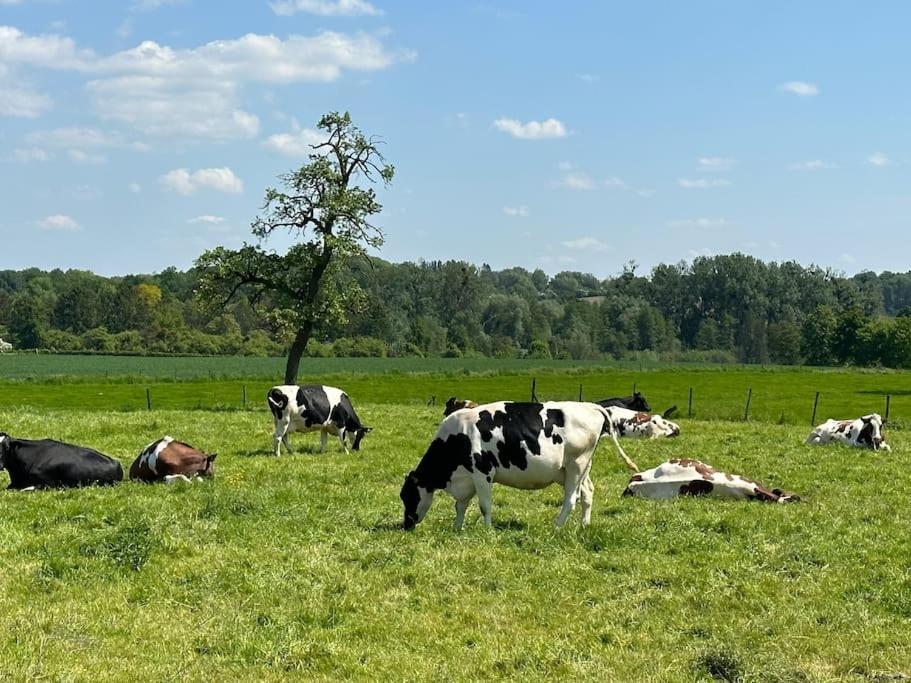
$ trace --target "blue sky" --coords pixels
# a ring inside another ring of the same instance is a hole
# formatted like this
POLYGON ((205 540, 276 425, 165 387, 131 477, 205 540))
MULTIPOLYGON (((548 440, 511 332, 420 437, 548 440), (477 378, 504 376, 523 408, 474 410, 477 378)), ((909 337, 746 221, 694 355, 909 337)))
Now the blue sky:
POLYGON ((738 250, 769 260, 794 259, 844 270, 908 270, 908 230, 911 213, 911 91, 908 86, 910 5, 905 3, 791 2, 401 2, 390 0, 134 0, 0 0, 0 268, 85 268, 108 274, 158 271, 170 265, 187 268, 202 250, 220 244, 240 246, 275 176, 302 163, 315 121, 327 110, 348 110, 365 132, 385 137, 387 157, 398 168, 394 185, 382 193, 387 241, 381 255, 390 260, 463 259, 492 265, 615 274, 632 258, 642 267, 738 250))

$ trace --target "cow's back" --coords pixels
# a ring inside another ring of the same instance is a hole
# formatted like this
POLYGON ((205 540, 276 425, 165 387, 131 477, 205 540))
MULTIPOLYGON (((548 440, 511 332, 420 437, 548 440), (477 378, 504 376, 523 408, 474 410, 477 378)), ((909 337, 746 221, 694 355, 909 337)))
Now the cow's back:
POLYGON ((29 440, 17 439, 11 441, 5 466, 10 475, 10 488, 47 487, 75 487, 96 484, 113 484, 123 480, 123 469, 118 461, 92 449, 51 440, 29 440))

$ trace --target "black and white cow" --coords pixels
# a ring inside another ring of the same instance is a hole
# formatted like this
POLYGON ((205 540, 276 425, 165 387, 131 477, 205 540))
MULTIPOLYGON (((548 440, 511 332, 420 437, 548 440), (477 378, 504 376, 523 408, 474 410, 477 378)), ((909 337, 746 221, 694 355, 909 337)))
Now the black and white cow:
POLYGON ((884 422, 880 414, 874 413, 852 420, 838 420, 830 419, 815 428, 806 440, 806 444, 822 445, 834 442, 838 442, 857 447, 890 452, 891 448, 884 440, 883 428, 884 422))
POLYGON ((680 433, 680 426, 666 419, 660 415, 636 411, 618 407, 611 409, 613 425, 619 437, 646 438, 652 439, 666 437, 677 437, 680 433))
POLYGON ((432 442, 416 468, 406 476, 400 494, 404 507, 403 529, 411 529, 425 517, 437 491, 444 490, 456 499, 455 530, 461 529, 468 504, 476 493, 485 523, 491 524, 491 490, 494 483, 521 489, 540 489, 555 483, 563 485, 565 498, 555 524, 562 526, 581 497, 584 526, 590 522, 592 500, 594 487, 589 475, 594 451, 603 434, 610 435, 626 465, 635 471, 637 467, 623 452, 612 426, 610 410, 593 403, 565 402, 527 403, 498 402, 457 410, 442 421, 432 442))
POLYGON ((321 452, 325 452, 328 433, 337 436, 343 449, 348 453, 346 438, 350 439, 352 450, 359 451, 362 438, 373 429, 362 425, 347 394, 338 388, 321 385, 284 385, 274 387, 268 392, 267 399, 275 423, 274 444, 275 455, 279 456, 282 442, 289 453, 293 452, 288 438, 291 432, 304 432, 319 431, 321 435, 321 452))
POLYGON ((59 488, 115 484, 123 480, 123 471, 119 462, 92 449, 51 440, 35 440, 17 439, 0 432, 0 469, 6 469, 10 477, 9 488, 23 490, 45 488, 59 488))
POLYGON ((477 403, 468 399, 457 399, 454 395, 447 400, 447 401, 444 407, 444 411, 443 415, 444 417, 448 416, 457 410, 476 407, 477 403))
POLYGON ((687 459, 671 459, 654 468, 633 475, 623 495, 640 497, 655 500, 664 500, 684 496, 705 496, 739 500, 756 500, 764 502, 781 503, 800 501, 798 496, 786 493, 778 489, 768 490, 756 482, 741 476, 725 473, 697 460, 687 459))
POLYGON ((596 402, 603 407, 620 407, 639 412, 651 413, 651 408, 646 399, 640 392, 634 392, 631 396, 625 397, 616 397, 604 399, 596 402))

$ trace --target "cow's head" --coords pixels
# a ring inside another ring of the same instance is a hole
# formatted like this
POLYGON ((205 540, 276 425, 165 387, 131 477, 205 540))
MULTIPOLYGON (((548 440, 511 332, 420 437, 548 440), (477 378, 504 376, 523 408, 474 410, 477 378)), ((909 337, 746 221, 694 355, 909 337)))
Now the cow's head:
POLYGON ((634 392, 632 395, 627 407, 632 410, 649 413, 651 412, 651 408, 646 399, 640 392, 634 392))
POLYGON ((670 437, 677 437, 680 433, 680 428, 678 424, 670 421, 659 415, 652 415, 650 419, 652 424, 653 434, 657 436, 670 437))
POLYGON ((217 456, 217 453, 205 455, 205 463, 204 467, 198 474, 202 477, 214 477, 215 469, 214 462, 217 456))
POLYGON ((446 417, 458 410, 477 407, 478 404, 473 401, 466 399, 458 399, 454 396, 448 399, 445 405, 443 416, 446 417))
POLYGON ((802 499, 796 494, 784 492, 783 490, 776 488, 771 492, 778 498, 774 501, 777 503, 789 503, 798 502, 802 499))
POLYGON ((354 441, 351 448, 355 451, 359 451, 361 441, 366 434, 372 431, 373 427, 362 427, 357 430, 354 441))
POLYGON ((857 444, 876 450, 881 450, 885 445, 883 431, 883 418, 878 414, 874 413, 862 417, 863 426, 857 437, 857 444))
POLYGON ((10 446, 9 445, 10 438, 8 434, 0 432, 0 470, 3 470, 6 466, 6 460, 10 446))
POLYGON ((434 492, 420 485, 416 472, 412 471, 406 477, 400 492, 400 497, 404 506, 403 530, 411 530, 424 518, 432 503, 434 492))

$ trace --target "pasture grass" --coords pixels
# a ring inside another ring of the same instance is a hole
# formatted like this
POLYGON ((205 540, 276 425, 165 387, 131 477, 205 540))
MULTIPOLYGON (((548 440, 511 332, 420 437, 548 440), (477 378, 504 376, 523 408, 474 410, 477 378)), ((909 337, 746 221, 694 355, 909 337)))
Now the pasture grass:
MULTIPOLYGON (((452 395, 484 402, 499 400, 529 400, 534 377, 539 400, 578 399, 581 384, 583 398, 591 400, 630 393, 634 387, 643 392, 657 412, 675 404, 683 417, 688 415, 689 389, 693 389, 693 417, 700 419, 743 420, 748 392, 752 388, 749 419, 771 423, 809 425, 816 391, 820 392, 817 419, 853 417, 873 412, 885 413, 885 395, 891 395, 891 425, 899 429, 911 423, 911 372, 840 370, 743 366, 714 368, 666 367, 640 371, 603 366, 579 367, 568 365, 561 368, 550 367, 516 370, 506 366, 494 372, 475 372, 465 365, 460 373, 398 372, 377 370, 373 373, 320 374, 309 369, 300 375, 300 383, 324 383, 347 390, 356 407, 362 403, 426 405, 434 399, 438 405, 452 395)), ((135 411, 146 409, 148 388, 153 409, 178 410, 241 410, 245 390, 247 409, 262 410, 268 388, 280 381, 281 374, 268 378, 129 382, 85 376, 73 384, 46 378, 42 381, 0 381, 0 408, 28 405, 48 409, 135 411)), ((393 368, 397 359, 361 359, 386 361, 393 368)), ((141 360, 187 360, 154 358, 141 360)))
POLYGON ((402 508, 397 494, 404 474, 418 462, 439 421, 439 407, 361 402, 363 418, 375 426, 360 455, 345 456, 331 440, 328 454, 319 455, 316 435, 293 437, 297 455, 270 457, 271 421, 265 412, 152 411, 115 414, 101 411, 1 408, 0 429, 25 438, 49 436, 92 446, 118 457, 126 468, 144 444, 167 433, 219 454, 214 482, 171 486, 126 483, 114 488, 3 494, 0 534, 0 679, 100 680, 565 679, 606 680, 880 681, 911 674, 911 533, 906 519, 911 473, 900 465, 911 443, 908 432, 889 433, 893 455, 802 445, 808 428, 790 425, 684 420, 679 440, 623 443, 642 469, 674 456, 686 456, 799 493, 805 502, 788 506, 692 499, 664 503, 620 498, 628 476, 608 441, 599 447, 592 476, 596 486, 592 526, 581 529, 578 509, 562 531, 552 526, 562 497, 556 487, 534 493, 494 487, 493 528, 484 527, 473 502, 462 534, 452 532, 452 501, 441 493, 426 521, 410 534, 398 530, 402 508))

